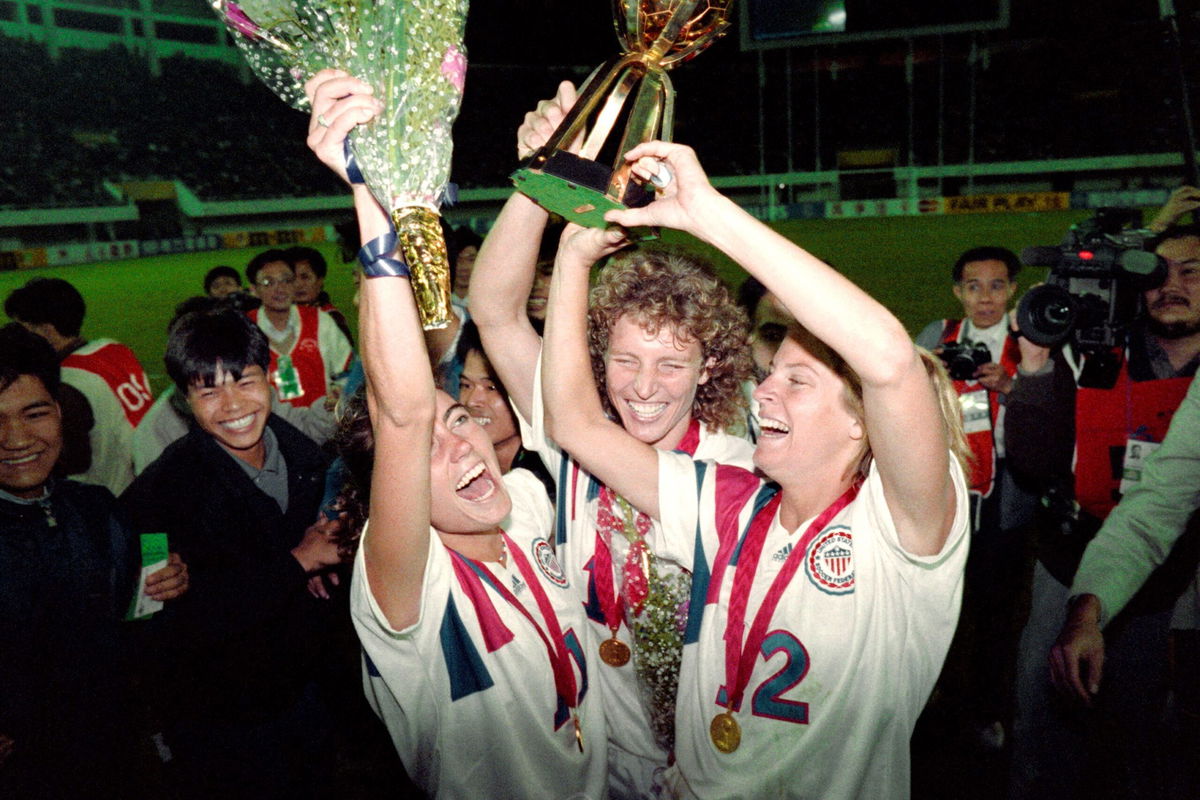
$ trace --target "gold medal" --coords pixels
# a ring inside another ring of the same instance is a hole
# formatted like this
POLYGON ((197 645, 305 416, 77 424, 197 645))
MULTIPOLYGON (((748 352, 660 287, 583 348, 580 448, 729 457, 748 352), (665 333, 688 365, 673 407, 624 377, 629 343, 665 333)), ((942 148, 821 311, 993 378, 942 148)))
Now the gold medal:
POLYGON ((629 662, 631 654, 629 647, 614 636, 608 640, 602 642, 599 647, 599 653, 602 660, 611 667, 620 667, 629 662))
POLYGON ((583 751, 583 738, 581 726, 578 715, 574 713, 573 717, 575 737, 578 749, 581 754, 583 751))
POLYGON ((715 716, 710 723, 710 736, 716 748, 723 753, 732 753, 739 747, 741 736, 740 726, 729 710, 715 716))

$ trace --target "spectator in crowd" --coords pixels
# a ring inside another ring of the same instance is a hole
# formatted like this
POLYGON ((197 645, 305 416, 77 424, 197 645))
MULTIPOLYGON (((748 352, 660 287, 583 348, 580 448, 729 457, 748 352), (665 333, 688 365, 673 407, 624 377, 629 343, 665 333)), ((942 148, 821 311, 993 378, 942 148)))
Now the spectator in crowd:
POLYGON ((477 327, 473 321, 465 325, 459 341, 457 357, 463 364, 459 385, 458 400, 466 407, 472 418, 487 430, 503 474, 515 468, 527 469, 541 480, 552 500, 555 494, 555 482, 540 458, 523 447, 517 421, 509 401, 508 393, 484 352, 477 327))
MULTIPOLYGON (((654 523, 582 466, 584 455, 561 448, 546 431, 542 408, 542 384, 536 379, 541 341, 525 311, 549 214, 519 192, 508 201, 484 243, 473 276, 472 312, 488 355, 521 418, 523 444, 538 454, 558 483, 556 550, 590 614, 584 641, 587 653, 603 655, 594 678, 604 694, 609 723, 611 796, 621 798, 651 795, 668 765, 674 737, 674 701, 684 634, 676 622, 686 619, 692 575, 675 564, 646 555, 644 537, 654 523)), ((750 376, 745 319, 709 264, 676 250, 650 249, 614 261, 602 272, 590 306, 590 364, 600 383, 604 406, 637 440, 666 451, 680 449, 698 458, 750 467, 751 445, 730 431, 746 418, 739 384, 750 376)), ((542 102, 518 130, 518 155, 524 158, 544 142, 575 101, 574 87, 563 82, 555 99, 542 102)))
POLYGON ((204 291, 207 296, 214 298, 223 298, 231 294, 241 292, 243 288, 241 281, 241 276, 233 267, 226 265, 218 265, 207 272, 204 279, 204 291))
POLYGON ((323 288, 328 269, 326 260, 322 253, 314 248, 303 246, 294 246, 284 251, 286 257, 293 269, 295 277, 294 290, 294 302, 298 305, 314 306, 329 314, 352 344, 353 336, 345 316, 333 304, 328 293, 323 288))
POLYGON ((751 323, 750 342, 751 356, 754 362, 756 379, 760 379, 766 375, 771 361, 786 332, 787 325, 790 321, 790 316, 775 295, 771 293, 753 276, 748 276, 739 287, 737 300, 739 305, 744 309, 751 323))
POLYGON ((326 460, 318 447, 291 425, 270 413, 269 346, 261 330, 240 313, 228 308, 189 313, 175 323, 168 344, 165 364, 178 392, 187 397, 195 423, 188 435, 172 444, 120 497, 136 531, 167 531, 196 578, 192 592, 163 616, 163 648, 173 656, 165 677, 172 700, 167 739, 181 767, 180 787, 188 797, 320 797, 330 775, 328 716, 316 684, 335 622, 330 605, 313 598, 306 589, 310 575, 339 562, 338 546, 331 534, 338 523, 318 519, 326 460))
POLYGON ((451 229, 451 235, 447 238, 448 256, 453 266, 452 272, 453 276, 452 295, 465 303, 467 299, 475 263, 483 239, 466 225, 451 229))
MULTIPOLYGON (((121 624, 139 584, 140 548, 106 488, 52 478, 63 445, 62 422, 57 396, 60 385, 58 358, 49 343, 18 325, 0 327, 0 643, 0 796, 13 798, 58 797, 121 798, 135 796, 140 788, 135 758, 140 708, 130 678, 141 662, 162 657, 159 652, 134 653, 135 633, 121 624)), ((167 566, 148 575, 143 586, 146 597, 158 601, 174 600, 187 590, 187 569, 174 553, 167 566)))
POLYGON ((982 745, 995 750, 1002 747, 1009 722, 1011 678, 1020 626, 1022 586, 1026 582, 1023 527, 1032 517, 1035 494, 1017 483, 1005 465, 1004 432, 1005 395, 1012 389, 1020 354, 1016 339, 1010 336, 1008 313, 1020 267, 1017 255, 1004 247, 986 246, 969 249, 959 256, 952 269, 953 293, 962 305, 963 318, 934 320, 918 336, 915 343, 941 356, 949 369, 962 407, 963 426, 973 454, 969 478, 972 513, 972 541, 968 559, 962 622, 950 663, 961 657, 957 703, 971 718, 982 745))
MULTIPOLYGON (((503 477, 488 436, 447 393, 436 391, 412 293, 402 263, 380 258, 365 269, 361 314, 374 463, 370 519, 356 558, 351 610, 366 656, 367 695, 386 724, 414 781, 431 797, 605 797, 606 791, 604 712, 587 672, 591 660, 578 644, 583 610, 549 544, 553 515, 542 485, 519 469, 503 477)), ((322 160, 345 180, 343 144, 347 131, 377 114, 382 106, 360 81, 330 69, 317 74, 307 87, 313 108, 309 144, 322 160)), ((374 241, 389 230, 388 217, 364 186, 352 187, 364 241, 374 241)))
POLYGON ((249 316, 268 337, 271 356, 269 378, 279 400, 295 406, 311 406, 326 396, 332 384, 344 374, 350 365, 353 352, 349 340, 327 313, 313 306, 297 306, 294 302, 295 274, 284 251, 272 248, 257 255, 248 263, 246 274, 254 293, 262 302, 262 307, 249 311, 249 316))
MULTIPOLYGON (((553 257, 545 259, 540 259, 536 262, 534 280, 526 304, 526 314, 533 322, 536 329, 540 331, 540 326, 544 321, 551 277, 553 269, 553 257)), ((551 238, 551 234, 547 234, 546 239, 551 238)))
MULTIPOLYGON (((1194 536, 1200 521, 1200 403, 1200 382, 1192 382, 1159 448, 1146 459, 1141 477, 1123 496, 1086 549, 1071 587, 1070 609, 1051 654, 1051 677, 1058 690, 1084 704, 1090 704, 1101 689, 1105 662, 1104 629, 1121 614, 1127 604, 1184 535, 1194 536)), ((1171 744, 1167 771, 1174 779, 1167 796, 1183 798, 1191 796, 1200 784, 1200 630, 1200 604, 1197 600, 1197 583, 1194 579, 1172 619, 1177 737, 1171 744)))
MULTIPOLYGON (((1200 189, 1187 185, 1183 185, 1174 190, 1166 203, 1149 224, 1147 228, 1156 233, 1162 233, 1174 226, 1181 224, 1184 216, 1190 213, 1194 215, 1200 207, 1200 189)), ((1192 222, 1200 222, 1194 218, 1192 222)))
POLYGON ((536 262, 534 278, 526 303, 526 312, 536 330, 540 335, 545 316, 550 284, 558 241, 564 224, 562 218, 557 215, 551 215, 544 231, 536 262))
POLYGON ((449 324, 443 329, 426 331, 426 341, 438 380, 439 387, 453 396, 458 393, 459 377, 463 368, 458 346, 463 328, 471 319, 467 303, 467 292, 477 252, 481 241, 479 236, 466 227, 454 228, 443 220, 442 224, 450 270, 452 292, 450 300, 451 316, 449 324))
MULTIPOLYGON (((187 434, 193 421, 187 397, 169 385, 158 397, 134 432, 133 443, 134 474, 141 474, 169 445, 187 434)), ((295 406, 281 402, 273 392, 271 398, 271 411, 289 422, 319 445, 323 445, 333 434, 336 427, 336 419, 328 403, 316 403, 310 406, 295 406)), ((196 296, 177 305, 174 315, 167 328, 168 337, 177 321, 191 312, 217 309, 223 306, 237 308, 236 301, 230 302, 230 295, 223 298, 196 296)))
MULTIPOLYGON (((134 476, 132 450, 133 432, 154 401, 145 372, 130 348, 110 339, 85 340, 81 334, 86 309, 83 297, 69 282, 55 278, 35 278, 10 294, 4 305, 8 316, 48 341, 60 358, 63 382, 77 389, 86 400, 84 410, 69 409, 66 425, 75 425, 89 417, 94 421, 87 436, 90 450, 90 466, 75 477, 84 482, 101 484, 117 495, 128 486, 134 476)), ((83 437, 68 433, 71 442, 83 437)))
POLYGON ((1105 690, 1090 709, 1070 708, 1056 700, 1045 660, 1066 618, 1069 589, 1085 547, 1119 499, 1134 444, 1146 452, 1161 441, 1200 364, 1200 228, 1180 227, 1165 231, 1155 250, 1169 265, 1165 283, 1142 294, 1146 312, 1114 355, 1120 368, 1111 387, 1077 385, 1077 375, 1086 375, 1087 362, 1068 347, 1053 352, 1020 338, 1021 360, 1016 384, 1007 397, 1006 442, 1009 468, 1036 481, 1045 498, 1035 521, 1039 535, 1029 618, 1019 644, 1011 787, 1012 797, 1082 796, 1090 789, 1127 796, 1156 796, 1163 771, 1161 714, 1165 708, 1168 622, 1177 597, 1196 572, 1194 548, 1180 545, 1108 628, 1105 690))
POLYGON ((758 382, 768 374, 771 361, 786 334, 787 327, 791 321, 791 317, 775 295, 768 291, 754 276, 748 276, 738 288, 737 303, 745 311, 750 322, 749 347, 754 369, 753 377, 742 382, 742 390, 747 399, 749 411, 746 428, 750 442, 756 442, 761 432, 758 428, 758 402, 754 395, 758 382))
MULTIPOLYGON (((690 147, 649 141, 624 154, 639 182, 658 177, 657 199, 643 208, 607 212, 607 221, 629 228, 651 225, 673 226, 718 248, 762 281, 796 317, 757 390, 762 432, 753 455, 757 474, 648 445, 606 416, 586 359, 589 332, 585 323, 588 274, 598 258, 620 244, 623 231, 567 228, 556 264, 544 343, 542 379, 549 432, 591 472, 661 524, 645 537, 651 549, 693 570, 693 591, 680 676, 673 766, 666 781, 683 797, 819 797, 906 798, 910 790, 909 740, 938 674, 955 626, 968 541, 967 490, 960 459, 965 453, 953 390, 937 362, 914 346, 898 319, 848 280, 761 223, 712 188, 690 147)), ((693 370, 705 364, 695 353, 693 370)))

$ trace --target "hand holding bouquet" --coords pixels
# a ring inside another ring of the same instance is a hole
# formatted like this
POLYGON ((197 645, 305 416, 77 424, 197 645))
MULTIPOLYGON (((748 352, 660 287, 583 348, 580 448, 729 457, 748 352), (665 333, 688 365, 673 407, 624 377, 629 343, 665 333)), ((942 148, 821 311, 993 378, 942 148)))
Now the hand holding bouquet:
POLYGON ((404 259, 408 264, 425 329, 445 327, 449 322, 449 267, 437 212, 448 185, 452 147, 451 128, 460 106, 467 62, 462 42, 468 0, 213 0, 214 9, 225 22, 253 70, 277 95, 297 109, 309 110, 303 86, 319 69, 338 68, 367 82, 384 105, 383 113, 369 125, 357 127, 351 134, 347 154, 376 198, 392 217, 404 259))

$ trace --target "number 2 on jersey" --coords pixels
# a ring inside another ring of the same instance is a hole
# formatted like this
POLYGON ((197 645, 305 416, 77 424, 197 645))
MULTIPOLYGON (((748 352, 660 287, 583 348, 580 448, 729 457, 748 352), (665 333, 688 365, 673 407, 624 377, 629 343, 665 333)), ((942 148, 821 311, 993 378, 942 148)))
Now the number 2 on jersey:
POLYGON ((802 643, 787 631, 777 630, 770 633, 764 638, 761 649, 764 659, 769 660, 776 652, 785 652, 786 660, 782 667, 755 690, 752 701, 751 710, 755 715, 798 724, 807 724, 809 717, 809 703, 784 699, 783 695, 800 683, 807 674, 810 664, 808 654, 802 643))

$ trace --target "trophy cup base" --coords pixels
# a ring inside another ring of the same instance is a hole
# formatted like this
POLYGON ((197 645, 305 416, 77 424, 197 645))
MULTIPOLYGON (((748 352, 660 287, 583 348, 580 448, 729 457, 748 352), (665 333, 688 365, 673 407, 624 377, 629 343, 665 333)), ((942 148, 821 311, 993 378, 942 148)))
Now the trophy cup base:
MULTIPOLYGON (((510 175, 515 187, 550 212, 558 214, 567 220, 586 227, 603 228, 607 226, 603 216, 609 211, 643 206, 652 201, 654 194, 631 182, 626 190, 623 203, 607 194, 613 171, 600 164, 559 150, 545 160, 541 167, 524 166, 510 175)), ((657 233, 652 228, 639 228, 634 231, 634 239, 657 239, 657 233)))

